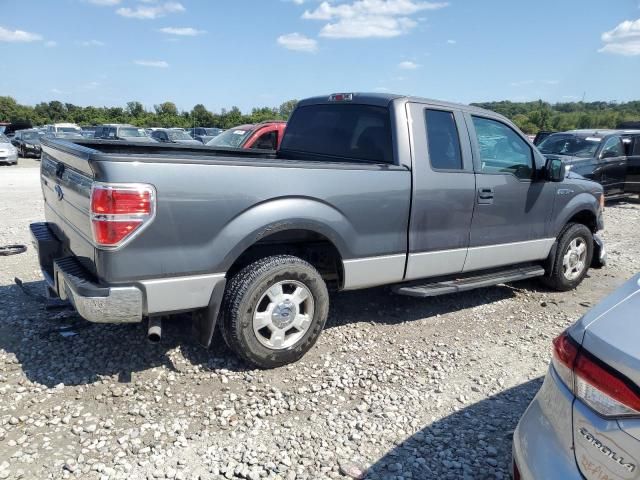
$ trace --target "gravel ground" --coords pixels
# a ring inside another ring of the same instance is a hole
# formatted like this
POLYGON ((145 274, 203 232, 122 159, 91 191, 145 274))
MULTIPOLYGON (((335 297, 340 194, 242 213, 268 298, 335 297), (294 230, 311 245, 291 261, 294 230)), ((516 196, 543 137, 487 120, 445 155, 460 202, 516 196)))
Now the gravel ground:
MULTIPOLYGON (((160 345, 147 344, 143 326, 92 325, 65 309, 46 309, 41 297, 43 284, 33 249, 22 255, 0 258, 0 478, 168 479, 317 479, 345 477, 379 479, 508 478, 512 432, 518 419, 539 387, 548 364, 552 338, 640 268, 640 249, 636 231, 640 221, 640 201, 611 204, 606 210, 606 232, 611 266, 593 272, 574 293, 549 292, 532 281, 425 300, 396 296, 384 288, 333 295, 329 324, 315 347, 297 364, 271 371, 254 370, 236 359, 218 340, 208 352, 195 345, 188 334, 188 317, 170 320, 160 345), (25 283, 22 289, 13 283, 16 276, 25 283)), ((43 218, 37 162, 21 160, 22 167, 0 167, 0 244, 29 242, 28 223, 43 218)))

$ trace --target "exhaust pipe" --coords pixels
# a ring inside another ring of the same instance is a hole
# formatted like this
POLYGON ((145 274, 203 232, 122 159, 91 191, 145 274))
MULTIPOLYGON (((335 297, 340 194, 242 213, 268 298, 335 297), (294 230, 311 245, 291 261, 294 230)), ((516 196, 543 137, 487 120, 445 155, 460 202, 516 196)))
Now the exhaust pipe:
POLYGON ((152 343, 159 343, 161 339, 162 333, 162 317, 150 317, 148 323, 148 331, 147 336, 148 340, 152 343))

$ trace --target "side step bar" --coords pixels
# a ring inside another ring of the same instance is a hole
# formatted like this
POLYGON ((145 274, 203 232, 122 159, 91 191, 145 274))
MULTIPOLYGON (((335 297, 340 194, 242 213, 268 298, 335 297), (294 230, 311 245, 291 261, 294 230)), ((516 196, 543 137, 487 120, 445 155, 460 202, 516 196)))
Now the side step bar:
POLYGON ((452 293, 461 292, 469 290, 522 280, 542 276, 545 274, 545 270, 539 266, 527 266, 483 274, 454 279, 445 280, 419 284, 404 284, 393 287, 393 291, 397 294, 415 297, 429 297, 452 293))

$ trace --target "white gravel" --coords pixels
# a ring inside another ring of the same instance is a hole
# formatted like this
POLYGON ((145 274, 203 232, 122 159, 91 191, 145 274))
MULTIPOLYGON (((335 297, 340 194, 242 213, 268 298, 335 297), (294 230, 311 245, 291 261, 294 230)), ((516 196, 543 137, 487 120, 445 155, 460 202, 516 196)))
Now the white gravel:
MULTIPOLYGON (((143 326, 93 325, 78 318, 69 310, 46 310, 38 297, 43 287, 34 251, 0 259, 0 478, 168 479, 313 479, 336 478, 407 479, 508 478, 512 430, 539 386, 548 365, 551 339, 618 285, 640 269, 637 229, 640 224, 640 201, 611 204, 606 211, 606 236, 610 253, 610 267, 593 272, 574 293, 549 292, 533 281, 426 300, 395 296, 384 288, 333 295, 329 323, 315 348, 299 363, 273 371, 252 370, 227 351, 219 337, 209 352, 198 347, 189 337, 188 317, 170 320, 160 346, 146 343, 143 326), (29 295, 13 284, 16 276, 22 280, 29 295)), ((0 167, 0 244, 29 242, 28 223, 43 218, 37 163, 21 160, 25 168, 0 167)))

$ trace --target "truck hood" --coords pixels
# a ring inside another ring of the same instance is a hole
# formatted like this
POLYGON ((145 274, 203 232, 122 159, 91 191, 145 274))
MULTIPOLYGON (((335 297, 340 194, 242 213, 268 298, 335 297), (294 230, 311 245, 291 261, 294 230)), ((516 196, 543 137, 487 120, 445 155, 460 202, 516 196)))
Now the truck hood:
POLYGON ((607 364, 620 372, 636 383, 640 385, 640 317, 637 313, 640 309, 640 274, 638 274, 615 291, 588 312, 568 331, 574 339, 582 344, 585 349, 607 364))
POLYGON ((593 160, 593 158, 589 158, 573 156, 568 155, 550 154, 543 154, 548 159, 558 159, 562 160, 566 164, 573 164, 581 162, 588 162, 593 160))

